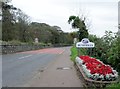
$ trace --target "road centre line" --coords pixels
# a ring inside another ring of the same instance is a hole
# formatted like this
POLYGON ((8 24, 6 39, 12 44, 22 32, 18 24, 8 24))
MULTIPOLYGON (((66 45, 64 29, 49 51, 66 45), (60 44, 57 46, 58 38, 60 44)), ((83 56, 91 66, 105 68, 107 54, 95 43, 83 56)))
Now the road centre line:
POLYGON ((23 59, 31 56, 33 55, 28 55, 23 57, 17 58, 19 59, 23 59))

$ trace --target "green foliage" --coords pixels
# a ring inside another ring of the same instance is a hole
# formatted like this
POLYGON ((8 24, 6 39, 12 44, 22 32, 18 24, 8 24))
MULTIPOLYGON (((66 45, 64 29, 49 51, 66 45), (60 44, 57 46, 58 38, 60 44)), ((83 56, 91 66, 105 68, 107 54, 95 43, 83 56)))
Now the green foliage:
POLYGON ((100 38, 99 38, 94 35, 89 35, 89 40, 95 43, 95 48, 91 49, 93 50, 91 52, 89 48, 87 51, 87 55, 89 55, 101 60, 102 61, 106 64, 109 64, 110 65, 120 73, 120 58, 119 60, 120 54, 120 44, 119 44, 120 42, 118 34, 114 34, 114 33, 110 31, 106 31, 104 36, 100 38))
POLYGON ((5 4, 3 1, 2 7, 2 11, 4 11, 0 14, 2 14, 2 29, 1 28, 0 31, 2 30, 2 38, 1 36, 0 38, 3 42, 4 41, 8 42, 9 41, 14 43, 15 40, 15 44, 17 40, 18 41, 23 43, 27 43, 31 44, 35 42, 35 38, 38 38, 39 42, 42 43, 48 44, 49 42, 49 46, 51 44, 71 44, 73 43, 73 39, 71 35, 68 33, 63 32, 60 27, 56 26, 51 26, 45 23, 31 22, 29 16, 26 15, 23 11, 19 9, 14 7, 15 6, 10 5, 6 2, 5 4))
POLYGON ((40 43, 29 42, 25 43, 27 42, 22 42, 17 40, 13 40, 11 41, 7 41, 9 42, 4 41, 0 41, 0 44, 5 45, 14 45, 12 46, 17 45, 32 45, 36 46, 34 45, 41 46, 52 46, 52 44, 50 43, 47 44, 42 42, 41 43, 39 42, 40 43))
POLYGON ((14 40, 10 41, 2 41, 2 45, 24 45, 28 44, 28 43, 17 41, 19 40, 14 40))
POLYGON ((73 28, 77 29, 75 28, 79 29, 78 34, 78 38, 80 42, 83 38, 87 38, 88 36, 88 29, 86 27, 85 23, 85 19, 83 20, 78 17, 80 16, 70 16, 68 21, 69 25, 71 22, 72 28, 73 28))
POLYGON ((75 20, 76 16, 70 16, 68 22, 70 24, 72 20, 75 20))
POLYGON ((87 55, 87 50, 89 49, 85 48, 81 48, 79 49, 80 51, 80 55, 87 55))
POLYGON ((8 5, 7 2, 10 2, 8 1, 5 2, 7 3, 2 2, 2 40, 6 41, 11 40, 13 40, 14 36, 13 34, 15 34, 14 31, 13 26, 15 22, 15 20, 12 13, 10 13, 18 8, 11 6, 13 5, 8 5))
POLYGON ((12 27, 13 23, 12 24, 13 19, 12 14, 11 14, 9 9, 5 7, 6 5, 4 2, 2 5, 3 9, 2 10, 3 15, 2 13, 2 31, 3 29, 2 34, 3 38, 2 36, 3 40, 9 41, 7 40, 12 40, 12 36, 13 38, 12 33, 11 29, 13 29, 13 25, 12 27), (7 34, 6 35, 6 33, 7 33, 7 34))
POLYGON ((75 47, 75 45, 71 47, 71 60, 75 62, 75 58, 78 56, 83 55, 87 55, 87 49, 86 48, 82 48, 78 49, 75 47))
POLYGON ((105 88, 103 89, 120 89, 120 83, 116 84, 118 83, 109 85, 105 88))
POLYGON ((64 33, 61 29, 60 27, 56 26, 51 26, 47 24, 43 23, 32 22, 29 26, 29 30, 30 32, 29 33, 33 41, 34 41, 35 38, 38 38, 39 40, 39 42, 47 43, 56 44, 64 44, 62 43, 68 44, 72 44, 73 40, 72 36, 70 35, 68 34, 70 33, 64 33))
POLYGON ((104 36, 100 38, 95 35, 89 35, 88 37, 90 41, 95 43, 95 47, 91 49, 89 48, 80 48, 79 51, 79 55, 88 55, 96 58, 102 61, 106 64, 109 64, 110 65, 119 72, 120 75, 120 58, 119 60, 120 54, 120 36, 119 38, 118 34, 114 34, 110 31, 106 31, 104 36))
MULTIPOLYGON (((104 36, 101 38, 100 38, 95 35, 89 35, 88 37, 90 41, 95 43, 95 48, 89 49, 85 48, 81 48, 79 49, 80 51, 79 50, 80 55, 88 55, 96 58, 101 60, 102 61, 106 64, 109 64, 110 65, 119 72, 119 76, 120 74, 120 58, 119 60, 120 56, 120 36, 117 34, 112 34, 114 33, 110 31, 106 31, 104 36)), ((120 89, 120 83, 115 83, 117 84, 112 84, 108 85, 105 89, 120 89)), ((71 53, 75 55, 72 55, 72 59, 73 61, 78 54, 77 52, 77 48, 73 47, 72 49, 71 47, 71 53)))
POLYGON ((74 31, 75 32, 71 32, 70 35, 72 38, 77 38, 78 37, 78 33, 74 31))
POLYGON ((74 63, 75 61, 75 59, 78 55, 78 51, 76 47, 74 45, 71 49, 71 59, 74 63))

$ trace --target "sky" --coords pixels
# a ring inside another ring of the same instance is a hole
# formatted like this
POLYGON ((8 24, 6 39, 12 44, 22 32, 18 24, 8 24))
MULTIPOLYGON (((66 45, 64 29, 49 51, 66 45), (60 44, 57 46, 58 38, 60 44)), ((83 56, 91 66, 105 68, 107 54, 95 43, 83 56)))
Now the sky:
POLYGON ((30 16, 32 21, 34 21, 42 23, 46 23, 52 26, 56 25, 57 26, 61 27, 61 28, 64 32, 68 32, 77 31, 76 29, 72 29, 71 25, 67 22, 69 18, 69 16, 73 15, 78 16, 81 18, 84 17, 86 17, 86 23, 88 27, 90 35, 91 34, 92 34, 96 35, 100 37, 104 35, 105 30, 110 30, 114 32, 117 32, 118 30, 118 2, 119 0, 83 0, 12 0, 12 4, 16 7, 19 8, 29 16, 30 16))

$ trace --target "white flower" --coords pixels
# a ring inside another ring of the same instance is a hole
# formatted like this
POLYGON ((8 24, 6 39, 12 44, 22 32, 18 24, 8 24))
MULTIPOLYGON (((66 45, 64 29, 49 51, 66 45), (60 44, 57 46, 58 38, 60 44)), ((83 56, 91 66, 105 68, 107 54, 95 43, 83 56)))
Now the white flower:
POLYGON ((100 74, 96 73, 94 74, 93 75, 93 79, 95 80, 99 79, 99 75, 100 74))
POLYGON ((83 70, 85 73, 86 69, 86 66, 84 65, 82 65, 83 70))
POLYGON ((117 74, 118 76, 118 72, 116 70, 112 70, 114 74, 117 74))
POLYGON ((106 74, 105 78, 108 80, 112 79, 111 78, 111 74, 106 74))
POLYGON ((115 70, 113 70, 114 76, 116 80, 118 77, 118 72, 115 70))
POLYGON ((103 64, 105 64, 103 62, 98 59, 96 60, 98 61, 103 64))
POLYGON ((75 60, 78 64, 82 65, 83 61, 84 60, 82 60, 78 57, 77 56, 75 60))
POLYGON ((83 70, 89 79, 90 77, 91 79, 92 75, 90 72, 91 71, 86 68, 86 65, 82 65, 83 70))
POLYGON ((115 73, 114 76, 111 72, 109 75, 110 75, 110 79, 113 80, 115 80, 115 73))
POLYGON ((86 69, 86 74, 90 79, 92 75, 91 76, 90 70, 86 69))
POLYGON ((102 75, 101 75, 98 77, 102 80, 104 80, 104 76, 102 75))

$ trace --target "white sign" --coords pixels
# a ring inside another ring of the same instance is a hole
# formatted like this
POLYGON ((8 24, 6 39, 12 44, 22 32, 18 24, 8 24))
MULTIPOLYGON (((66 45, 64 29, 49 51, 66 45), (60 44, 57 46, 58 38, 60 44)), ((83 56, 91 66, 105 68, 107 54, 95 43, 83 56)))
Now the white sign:
POLYGON ((74 44, 77 43, 77 38, 74 38, 74 44))
POLYGON ((82 42, 77 42, 76 45, 77 48, 92 48, 96 45, 94 43, 89 41, 89 39, 85 38, 80 41, 82 42))
POLYGON ((38 38, 35 38, 35 43, 38 43, 38 38))

